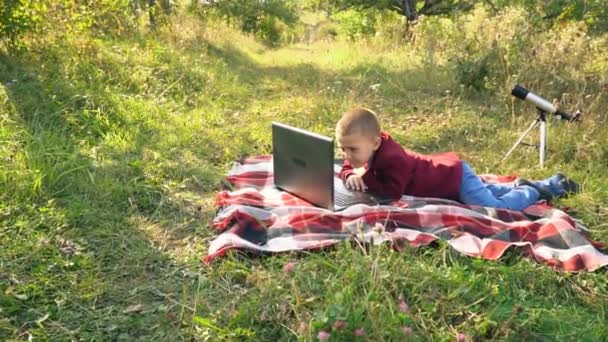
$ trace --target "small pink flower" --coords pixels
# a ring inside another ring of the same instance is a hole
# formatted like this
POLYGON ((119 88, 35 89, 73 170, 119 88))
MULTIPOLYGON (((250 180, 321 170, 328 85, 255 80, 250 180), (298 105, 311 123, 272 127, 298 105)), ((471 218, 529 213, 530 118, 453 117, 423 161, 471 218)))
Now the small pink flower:
POLYGON ((336 320, 333 325, 334 329, 338 330, 342 330, 346 325, 345 321, 343 320, 336 320))
POLYGON ((364 336, 366 333, 364 329, 362 328, 358 328, 354 331, 354 335, 358 337, 364 336))
POLYGON ((404 301, 401 301, 398 305, 401 312, 405 313, 409 312, 409 308, 408 304, 404 301))
POLYGON ((457 342, 466 342, 467 338, 465 334, 461 333, 458 333, 456 337, 457 342))
POLYGON ((408 335, 412 334, 413 331, 411 327, 409 326, 403 326, 402 329, 403 334, 408 335))
POLYGON ((297 330, 299 334, 304 335, 308 329, 308 325, 304 322, 300 322, 298 326, 297 330))
POLYGON ((292 273, 294 271, 295 267, 295 263, 291 262, 287 262, 284 266, 283 269, 284 273, 292 273))
POLYGON ((330 333, 327 332, 323 330, 321 330, 318 334, 318 339, 321 341, 328 341, 330 337, 330 333))

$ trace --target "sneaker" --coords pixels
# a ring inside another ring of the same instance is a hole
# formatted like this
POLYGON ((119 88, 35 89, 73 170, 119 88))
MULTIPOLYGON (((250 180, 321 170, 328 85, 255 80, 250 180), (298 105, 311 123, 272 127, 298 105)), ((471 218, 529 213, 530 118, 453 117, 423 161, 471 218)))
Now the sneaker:
POLYGON ((570 194, 575 194, 580 192, 580 185, 560 172, 556 174, 542 181, 528 181, 530 180, 519 178, 515 183, 516 186, 525 185, 533 187, 540 192, 540 199, 550 200, 553 198, 561 198, 566 197, 570 194))
POLYGON ((555 176, 559 179, 558 180, 560 186, 564 191, 564 192, 563 196, 565 197, 569 195, 570 194, 576 194, 580 193, 580 185, 576 182, 561 173, 557 173, 555 176))

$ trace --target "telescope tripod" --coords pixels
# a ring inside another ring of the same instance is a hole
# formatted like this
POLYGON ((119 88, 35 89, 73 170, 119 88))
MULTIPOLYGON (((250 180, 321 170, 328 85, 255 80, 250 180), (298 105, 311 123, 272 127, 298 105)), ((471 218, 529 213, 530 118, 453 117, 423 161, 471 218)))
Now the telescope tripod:
POLYGON ((537 117, 523 133, 507 153, 502 160, 504 162, 508 158, 518 145, 520 145, 524 139, 529 133, 533 129, 538 125, 540 129, 540 141, 539 145, 533 145, 538 146, 539 150, 539 157, 540 167, 543 168, 545 159, 546 151, 546 113, 544 110, 537 108, 537 117))

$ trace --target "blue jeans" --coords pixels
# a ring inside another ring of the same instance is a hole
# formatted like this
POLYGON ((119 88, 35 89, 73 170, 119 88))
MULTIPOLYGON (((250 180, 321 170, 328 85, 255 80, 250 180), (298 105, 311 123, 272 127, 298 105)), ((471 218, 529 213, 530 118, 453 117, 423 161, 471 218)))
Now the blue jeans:
POLYGON ((460 192, 460 201, 464 203, 489 207, 500 208, 515 210, 522 210, 533 204, 539 200, 540 195, 538 191, 532 187, 528 186, 513 187, 509 185, 493 184, 486 184, 480 179, 466 162, 462 162, 463 173, 462 178, 460 192))

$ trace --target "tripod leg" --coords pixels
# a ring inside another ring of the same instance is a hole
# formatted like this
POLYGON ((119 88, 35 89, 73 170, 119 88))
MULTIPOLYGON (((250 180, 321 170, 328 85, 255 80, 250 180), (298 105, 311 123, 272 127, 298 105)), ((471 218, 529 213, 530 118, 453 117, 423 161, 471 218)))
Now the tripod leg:
POLYGON ((544 168, 544 164, 546 151, 546 122, 541 120, 540 125, 540 145, 539 152, 540 164, 540 168, 544 168))
MULTIPOLYGON (((539 120, 534 120, 531 125, 526 129, 515 143, 503 158, 502 161, 504 162, 510 155, 515 149, 523 140, 526 136, 535 126, 539 124, 539 120)), ((543 159, 544 157, 544 151, 543 153, 543 159)))

